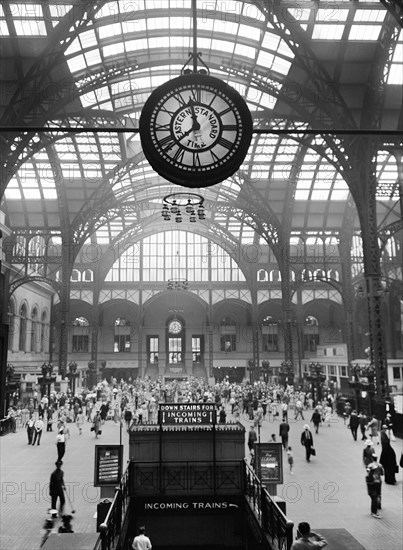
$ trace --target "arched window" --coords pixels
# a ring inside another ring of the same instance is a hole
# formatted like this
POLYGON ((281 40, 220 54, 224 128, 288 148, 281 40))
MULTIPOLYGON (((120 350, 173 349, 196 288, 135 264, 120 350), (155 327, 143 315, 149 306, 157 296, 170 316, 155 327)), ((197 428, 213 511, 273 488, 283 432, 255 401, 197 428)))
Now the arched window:
POLYGON ((77 269, 73 269, 70 278, 71 282, 80 282, 81 278, 81 274, 79 270, 77 269))
POLYGON ((93 271, 89 269, 86 269, 82 274, 82 280, 86 282, 92 282, 93 280, 93 271))
POLYGON ((72 348, 72 352, 84 353, 88 352, 89 348, 89 324, 88 320, 84 317, 77 317, 73 322, 72 348))
POLYGON ((317 318, 312 316, 308 316, 305 320, 304 331, 304 350, 310 352, 315 352, 319 343, 319 324, 317 318))
POLYGON ((8 305, 8 322, 9 326, 8 339, 8 349, 13 352, 13 343, 15 331, 15 305, 13 301, 10 301, 8 305))
POLYGON ((130 323, 124 318, 119 317, 115 319, 114 332, 114 346, 113 351, 118 353, 131 351, 131 335, 130 337, 131 328, 130 323))
POLYGON ((36 344, 38 333, 37 334, 38 326, 38 312, 36 307, 35 307, 32 312, 31 317, 31 334, 30 351, 34 353, 37 351, 36 344))
POLYGON ((237 336, 236 333, 236 321, 230 317, 226 317, 221 320, 221 351, 228 352, 236 351, 237 336))
POLYGON ((257 273, 257 281, 262 282, 268 281, 268 274, 266 270, 262 269, 260 269, 257 273))
POLYGON ((21 306, 19 315, 20 317, 19 343, 19 350, 22 351, 26 351, 26 342, 27 320, 27 307, 25 303, 21 306))

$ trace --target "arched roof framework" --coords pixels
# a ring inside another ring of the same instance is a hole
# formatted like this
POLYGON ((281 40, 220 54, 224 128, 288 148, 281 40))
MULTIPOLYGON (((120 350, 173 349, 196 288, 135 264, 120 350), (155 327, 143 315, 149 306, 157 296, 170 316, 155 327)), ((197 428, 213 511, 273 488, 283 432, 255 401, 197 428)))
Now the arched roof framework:
MULTIPOLYGON (((174 187, 151 171, 141 152, 137 134, 109 133, 108 128, 136 128, 143 103, 155 87, 179 74, 191 48, 190 26, 191 0, 137 3, 137 12, 128 11, 125 2, 72 2, 22 3, 20 12, 15 12, 15 4, 5 2, 0 13, 6 56, 12 53, 16 68, 11 71, 20 85, 10 89, 13 108, 3 105, 1 125, 105 127, 105 133, 72 133, 20 132, 3 134, 1 149, 6 159, 2 172, 10 182, 5 195, 4 208, 9 224, 15 230, 58 231, 79 242, 113 242, 131 235, 133 227, 159 225, 158 211, 163 197, 174 187), (36 30, 21 25, 22 16, 27 16, 36 30)), ((374 2, 341 2, 337 7, 337 17, 330 17, 329 4, 320 1, 306 7, 289 0, 273 5, 263 2, 233 2, 226 16, 208 2, 198 21, 198 45, 212 74, 228 82, 244 95, 252 112, 255 130, 318 129, 318 136, 255 134, 249 153, 237 175, 203 193, 209 206, 207 223, 226 234, 232 230, 239 242, 256 239, 251 230, 271 244, 291 233, 303 235, 310 231, 343 232, 347 218, 352 232, 359 232, 359 224, 349 192, 339 184, 341 173, 356 201, 360 194, 352 177, 349 147, 357 137, 320 133, 328 129, 366 129, 397 130, 401 121, 401 89, 386 82, 403 47, 395 15, 374 2), (381 79, 382 86, 368 93, 369 83, 381 79), (322 39, 325 25, 334 40, 322 39), (360 41, 350 37, 364 28, 360 41), (378 40, 365 37, 378 31, 378 40)), ((385 187, 383 177, 394 163, 392 152, 377 163, 382 199, 378 204, 380 222, 385 226, 398 223, 400 214, 398 200, 398 176, 385 187)), ((377 136, 373 150, 396 150, 399 138, 377 136)))

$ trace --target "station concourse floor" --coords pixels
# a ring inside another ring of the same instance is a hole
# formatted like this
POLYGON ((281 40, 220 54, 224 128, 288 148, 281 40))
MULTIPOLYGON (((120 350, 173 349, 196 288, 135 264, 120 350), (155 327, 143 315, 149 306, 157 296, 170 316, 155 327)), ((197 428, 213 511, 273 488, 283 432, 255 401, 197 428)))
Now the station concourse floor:
MULTIPOLYGON (((284 483, 277 486, 277 496, 285 500, 287 517, 293 521, 296 528, 300 521, 307 521, 313 530, 345 529, 367 550, 402 550, 403 544, 402 468, 398 468, 397 485, 382 484, 382 520, 370 516, 370 499, 367 494, 362 456, 363 444, 359 436, 355 442, 343 419, 334 414, 329 425, 321 425, 317 436, 312 428, 317 457, 312 457, 310 463, 305 462, 305 451, 299 441, 304 424, 309 422, 312 411, 304 411, 305 419, 293 420, 294 413, 292 409, 289 413, 290 433, 289 444, 292 448, 294 456, 294 476, 289 473, 286 456, 283 456, 284 472, 284 483)), ((40 545, 43 524, 50 506, 48 483, 57 456, 55 440, 56 432, 44 432, 40 446, 28 446, 25 428, 18 426, 17 432, 0 437, 0 483, 1 491, 0 514, 0 550, 37 550, 40 545)), ((71 438, 67 441, 63 467, 66 485, 74 510, 73 529, 75 533, 96 533, 95 513, 101 497, 100 489, 94 487, 94 448, 96 444, 119 444, 121 436, 124 447, 124 465, 128 458, 128 433, 112 420, 108 420, 102 427, 102 435, 96 440, 90 429, 91 423, 85 422, 81 437, 75 424, 70 424, 71 438)), ((280 441, 278 434, 280 419, 267 416, 260 430, 260 442, 268 442, 272 433, 280 441)), ((402 448, 402 440, 398 439, 392 443, 399 463, 402 448)), ((246 416, 240 416, 247 435, 251 423, 246 416)), ((249 450, 245 444, 245 457, 250 461, 249 450)), ((380 456, 381 446, 374 444, 374 449, 380 456)), ((227 406, 227 420, 231 421, 230 406, 227 406)), ((72 512, 67 501, 65 512, 72 512)), ((332 545, 328 550, 338 550, 332 545)))

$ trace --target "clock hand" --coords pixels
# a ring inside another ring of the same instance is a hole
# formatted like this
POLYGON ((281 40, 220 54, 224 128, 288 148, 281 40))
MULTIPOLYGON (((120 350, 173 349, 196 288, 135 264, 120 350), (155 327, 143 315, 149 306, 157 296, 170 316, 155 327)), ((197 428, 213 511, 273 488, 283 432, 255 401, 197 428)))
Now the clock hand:
POLYGON ((189 98, 188 106, 189 105, 191 109, 191 114, 193 122, 192 129, 192 130, 196 131, 200 130, 200 125, 198 121, 197 122, 197 117, 194 108, 194 101, 191 99, 193 98, 189 98))

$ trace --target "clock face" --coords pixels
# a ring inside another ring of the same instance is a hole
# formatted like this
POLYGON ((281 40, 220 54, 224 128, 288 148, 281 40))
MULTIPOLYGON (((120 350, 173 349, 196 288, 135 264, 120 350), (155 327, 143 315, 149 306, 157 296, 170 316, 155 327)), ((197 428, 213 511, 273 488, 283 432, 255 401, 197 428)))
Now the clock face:
POLYGON ((234 174, 246 156, 251 140, 253 127, 250 112, 244 100, 237 91, 218 79, 208 75, 190 74, 178 77, 162 85, 153 92, 144 105, 139 124, 141 141, 144 153, 154 170, 169 181, 187 187, 206 187, 217 183, 234 174))
POLYGON ((177 334, 181 332, 182 330, 182 325, 180 321, 178 320, 174 320, 170 322, 168 328, 169 332, 173 334, 177 334))

